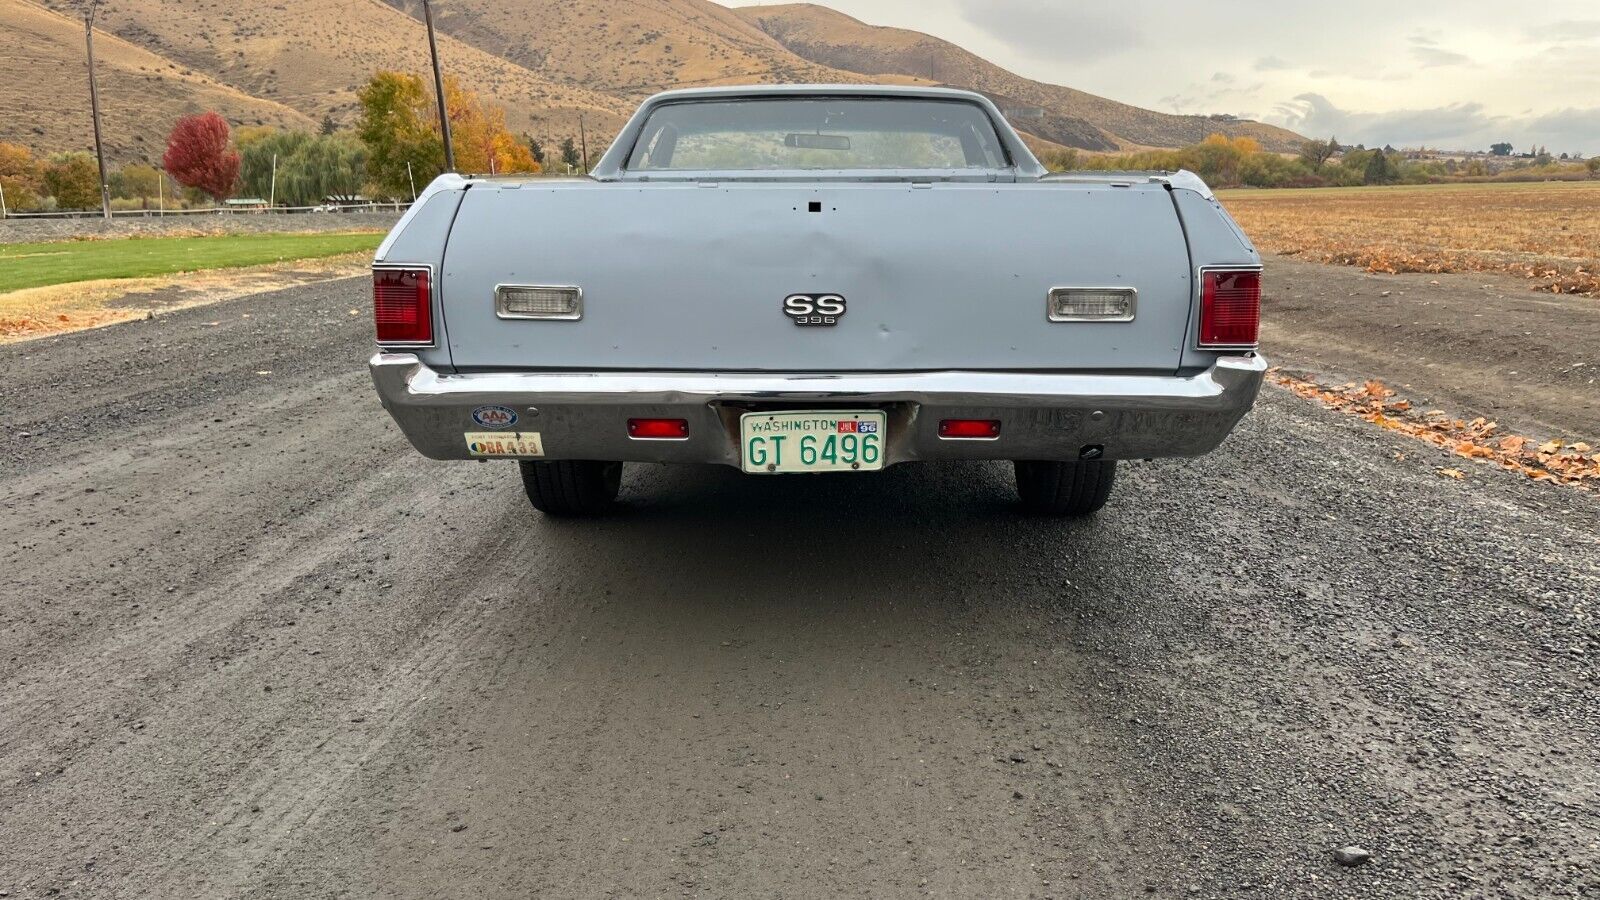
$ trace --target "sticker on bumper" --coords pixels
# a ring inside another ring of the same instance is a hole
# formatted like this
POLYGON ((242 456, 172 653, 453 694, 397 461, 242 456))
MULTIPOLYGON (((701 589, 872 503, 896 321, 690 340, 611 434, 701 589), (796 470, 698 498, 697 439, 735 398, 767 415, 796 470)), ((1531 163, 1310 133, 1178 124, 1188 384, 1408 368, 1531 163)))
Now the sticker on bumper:
POLYGON ((472 418, 481 427, 500 429, 508 428, 515 425, 518 421, 518 416, 514 410, 504 406, 480 406, 473 411, 472 418))
POLYGON ((464 435, 470 455, 479 458, 538 458, 544 456, 540 432, 483 432, 473 433, 469 432, 464 435))

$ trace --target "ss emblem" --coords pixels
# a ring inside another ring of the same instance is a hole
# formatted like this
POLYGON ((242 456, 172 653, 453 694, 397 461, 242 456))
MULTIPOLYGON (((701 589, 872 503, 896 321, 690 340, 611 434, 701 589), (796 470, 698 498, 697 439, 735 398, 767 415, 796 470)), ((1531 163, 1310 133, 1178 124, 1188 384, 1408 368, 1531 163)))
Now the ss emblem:
POLYGON ((835 326, 846 311, 846 301, 843 296, 836 294, 794 294, 784 298, 783 307, 785 314, 791 317, 798 326, 835 326))

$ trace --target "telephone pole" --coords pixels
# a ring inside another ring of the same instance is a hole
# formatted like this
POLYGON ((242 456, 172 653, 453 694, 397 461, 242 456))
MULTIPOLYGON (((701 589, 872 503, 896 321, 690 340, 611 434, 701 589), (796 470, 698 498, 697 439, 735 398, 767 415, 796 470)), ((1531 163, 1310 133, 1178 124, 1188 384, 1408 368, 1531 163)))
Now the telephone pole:
POLYGON ((444 87, 438 52, 430 0, 423 0, 423 6, 436 91, 441 133, 444 149, 446 171, 452 172, 456 169, 444 87))
POLYGON ((93 24, 99 0, 90 0, 85 16, 86 39, 90 94, 101 198, 104 217, 109 221, 112 217, 109 189, 102 138, 101 118, 99 109, 94 57, 93 24))
POLYGON ((584 116, 581 112, 579 117, 580 131, 580 141, 581 151, 583 155, 582 164, 583 174, 588 175, 588 164, 589 158, 587 148, 585 122, 584 116))

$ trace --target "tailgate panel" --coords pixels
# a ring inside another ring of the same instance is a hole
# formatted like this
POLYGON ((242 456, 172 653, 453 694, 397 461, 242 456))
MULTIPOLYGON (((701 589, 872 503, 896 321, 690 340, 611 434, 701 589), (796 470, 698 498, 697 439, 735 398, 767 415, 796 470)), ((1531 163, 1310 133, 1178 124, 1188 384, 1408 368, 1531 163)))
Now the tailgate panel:
POLYGON ((642 369, 821 371, 965 369, 1176 369, 1192 303, 1186 242, 1168 194, 1160 187, 1059 184, 738 184, 532 183, 520 186, 481 185, 466 193, 448 242, 441 291, 452 362, 463 368, 642 369), (1050 323, 1045 312, 1050 287, 1137 287, 1139 315, 1130 323, 1050 323), (495 318, 494 289, 501 284, 581 285, 585 303, 582 321, 514 321, 495 318), (836 326, 799 327, 782 310, 785 296, 834 292, 847 298, 847 311, 836 326))

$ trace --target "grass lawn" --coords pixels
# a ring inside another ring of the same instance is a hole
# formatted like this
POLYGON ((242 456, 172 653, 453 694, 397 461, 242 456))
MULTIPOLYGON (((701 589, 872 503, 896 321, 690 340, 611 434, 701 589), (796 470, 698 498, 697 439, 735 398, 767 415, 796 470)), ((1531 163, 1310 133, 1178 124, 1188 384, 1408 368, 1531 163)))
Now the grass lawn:
POLYGON ((135 278, 213 269, 242 267, 376 250, 384 235, 378 233, 323 233, 315 234, 261 234, 165 238, 141 238, 0 245, 0 294, 13 290, 102 279, 135 278))

